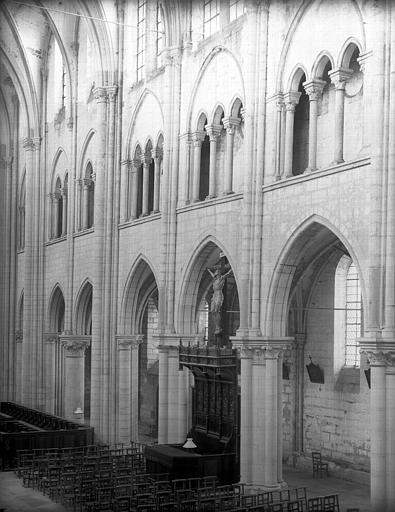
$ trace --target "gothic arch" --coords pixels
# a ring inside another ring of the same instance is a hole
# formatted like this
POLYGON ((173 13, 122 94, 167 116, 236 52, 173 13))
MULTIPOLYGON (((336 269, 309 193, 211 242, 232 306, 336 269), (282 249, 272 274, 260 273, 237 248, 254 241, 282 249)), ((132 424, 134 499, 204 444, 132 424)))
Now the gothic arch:
POLYGON ((197 93, 201 82, 204 75, 208 67, 214 58, 221 52, 228 54, 234 62, 240 78, 242 90, 240 95, 245 98, 245 88, 242 70, 239 62, 233 53, 228 49, 223 46, 219 45, 212 49, 204 61, 200 68, 196 78, 193 86, 187 111, 186 122, 186 128, 188 129, 192 126, 192 122, 193 110, 197 93))
POLYGON ((145 88, 141 93, 136 103, 136 106, 132 115, 126 139, 125 150, 125 160, 130 159, 131 151, 131 144, 135 126, 138 115, 147 97, 151 95, 155 100, 159 108, 161 116, 162 127, 163 126, 164 120, 164 116, 162 106, 157 96, 154 92, 147 88, 145 88))
POLYGON ((340 67, 349 68, 351 59, 353 54, 355 50, 358 50, 361 55, 362 51, 362 48, 360 44, 356 39, 352 37, 346 40, 339 54, 338 61, 338 66, 340 67))
POLYGON ((63 182, 67 173, 68 165, 68 160, 66 152, 63 147, 60 146, 57 150, 53 159, 51 167, 51 173, 49 174, 49 178, 51 181, 50 190, 54 190, 56 181, 58 176, 63 184, 63 182), (58 169, 58 165, 61 160, 64 160, 64 169, 58 169))
POLYGON ((221 242, 215 237, 210 235, 198 243, 190 256, 184 272, 179 295, 177 322, 177 332, 188 334, 196 333, 197 326, 196 319, 196 311, 203 297, 202 292, 206 289, 209 283, 205 281, 204 275, 207 268, 215 265, 218 260, 221 253, 225 255, 232 269, 237 289, 237 276, 235 272, 235 266, 229 253, 221 242))
POLYGON ((294 92, 298 91, 301 78, 302 78, 304 74, 307 82, 309 80, 309 76, 307 71, 304 65, 298 63, 294 68, 290 75, 287 85, 286 89, 287 93, 289 91, 294 92))
POLYGON ((48 330, 50 332, 63 332, 64 319, 65 307, 64 295, 60 285, 57 283, 54 287, 51 293, 49 301, 48 310, 48 320, 47 318, 48 330))
POLYGON ((329 60, 331 69, 334 69, 334 60, 330 53, 326 51, 322 51, 317 57, 316 60, 313 65, 311 75, 312 78, 321 78, 323 74, 325 68, 329 60))
POLYGON ((361 281, 362 294, 365 302, 366 297, 363 277, 357 256, 348 241, 338 229, 326 219, 318 215, 312 215, 301 224, 293 233, 285 245, 275 265, 270 284, 266 309, 265 336, 286 336, 286 331, 291 291, 300 278, 302 272, 306 271, 307 266, 311 266, 331 247, 346 251, 354 262, 357 268, 361 281))
MULTIPOLYGON (((278 62, 279 62, 277 70, 276 85, 276 90, 281 92, 284 82, 284 71, 288 53, 296 32, 309 8, 315 4, 315 2, 311 0, 303 0, 289 25, 278 62)), ((365 28, 361 9, 356 0, 349 0, 349 3, 354 6, 354 10, 359 21, 359 26, 362 34, 362 38, 364 42, 363 46, 365 46, 366 36, 365 28)))
POLYGON ((92 304, 93 288, 91 282, 87 279, 82 285, 79 291, 76 299, 75 312, 75 330, 76 334, 87 335, 91 333, 92 311, 92 304))
POLYGON ((89 146, 93 137, 97 130, 91 129, 88 132, 82 145, 80 155, 78 167, 80 177, 84 178, 84 172, 86 167, 86 163, 85 161, 88 149, 89 146))
POLYGON ((120 325, 121 334, 138 334, 141 327, 142 317, 148 300, 157 286, 158 280, 152 265, 146 257, 140 253, 135 260, 130 271, 125 285, 122 299, 120 325))

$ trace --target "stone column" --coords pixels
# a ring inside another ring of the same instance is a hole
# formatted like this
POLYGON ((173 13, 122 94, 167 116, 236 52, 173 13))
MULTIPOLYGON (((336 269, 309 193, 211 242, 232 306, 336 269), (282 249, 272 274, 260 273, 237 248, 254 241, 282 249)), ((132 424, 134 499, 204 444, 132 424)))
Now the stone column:
POLYGON ((158 443, 161 444, 167 443, 168 433, 167 428, 168 430, 168 347, 161 345, 159 347, 159 361, 158 390, 158 443))
POLYGON ((182 429, 180 424, 178 396, 179 386, 179 374, 183 372, 179 372, 179 355, 178 346, 170 346, 168 349, 168 373, 167 371, 168 381, 167 385, 168 393, 168 412, 167 443, 177 443, 182 441, 179 436, 179 433, 182 429))
POLYGON ((59 340, 59 333, 46 333, 43 335, 45 367, 44 383, 45 389, 45 409, 47 413, 55 414, 55 367, 56 345, 59 340))
MULTIPOLYGON (((267 437, 265 417, 266 412, 266 404, 268 391, 274 392, 276 388, 267 390, 265 359, 264 351, 260 348, 252 348, 252 396, 251 400, 252 420, 252 448, 251 483, 260 485, 271 486, 271 480, 267 478, 267 472, 266 467, 268 464, 266 453, 267 447, 267 437)), ((276 447, 276 434, 275 432, 272 439, 273 447, 276 447)), ((272 460, 272 463, 277 462, 272 460)))
MULTIPOLYGON (((89 346, 89 337, 85 336, 61 335, 60 339, 65 351, 65 414, 66 418, 75 421, 74 410, 78 407, 84 410, 84 391, 85 387, 84 378, 84 356, 86 348, 89 346)), ((83 422, 83 416, 80 421, 83 422)))
POLYGON ((370 396, 370 414, 371 448, 370 458, 371 464, 371 498, 370 511, 375 512, 389 512, 395 509, 395 496, 393 491, 395 471, 395 436, 393 432, 393 421, 395 414, 391 392, 395 376, 393 370, 393 364, 395 360, 395 340, 378 340, 374 338, 360 338, 360 345, 361 353, 367 355, 371 371, 370 379, 371 385, 370 396))
POLYGON ((54 193, 49 193, 47 197, 48 197, 48 214, 47 225, 48 239, 50 240, 53 238, 54 234, 53 225, 54 209, 54 205, 55 197, 54 193))
MULTIPOLYGON (((276 150, 275 159, 275 180, 277 181, 281 179, 282 170, 281 167, 282 140, 282 125, 284 105, 284 99, 282 94, 278 93, 275 97, 276 105, 276 141, 275 152, 276 150)), ((292 136, 293 134, 293 115, 292 117, 292 136)), ((292 154, 291 159, 292 161, 292 154)))
POLYGON ((342 68, 338 68, 328 73, 332 82, 335 86, 335 110, 334 133, 334 159, 333 163, 337 164, 338 163, 344 162, 343 154, 344 134, 344 106, 345 86, 352 74, 352 70, 342 68))
POLYGON ((226 195, 233 192, 233 162, 234 142, 234 138, 236 127, 241 123, 241 119, 234 117, 230 116, 222 120, 224 126, 226 130, 226 148, 225 171, 225 178, 224 189, 223 193, 226 195))
POLYGON ((132 441, 138 441, 139 437, 138 432, 138 424, 139 402, 139 386, 138 388, 139 380, 139 347, 143 340, 143 335, 139 334, 132 337, 131 352, 131 402, 132 406, 131 413, 131 422, 130 437, 132 441))
POLYGON ((216 197, 216 167, 217 139, 220 134, 221 130, 221 126, 212 124, 213 125, 206 125, 205 128, 210 140, 210 154, 209 177, 209 193, 208 198, 212 198, 216 197))
POLYGON ((62 229, 61 236, 65 236, 67 233, 67 212, 68 208, 67 193, 67 187, 62 187, 61 191, 62 203, 62 229))
POLYGON ((116 335, 118 351, 118 421, 118 431, 117 438, 119 442, 128 443, 132 440, 138 442, 138 409, 139 405, 138 400, 138 348, 143 339, 143 335, 116 335))
POLYGON ((318 105, 318 101, 322 94, 323 89, 326 84, 325 80, 315 79, 311 81, 303 84, 305 90, 309 97, 309 109, 310 107, 309 116, 309 150, 308 167, 305 171, 310 172, 316 170, 317 150, 317 123, 318 105))
POLYGON ((251 466, 252 456, 252 406, 252 354, 250 350, 241 345, 240 350, 241 365, 240 386, 240 409, 240 478, 242 483, 252 483, 252 478, 251 466))
POLYGON ((284 95, 284 101, 286 110, 285 133, 285 143, 284 166, 284 177, 287 178, 293 176, 293 150, 294 128, 294 117, 296 105, 298 104, 301 94, 300 92, 290 92, 284 95))
POLYGON ((190 153, 192 143, 190 139, 190 134, 191 133, 187 132, 179 136, 180 144, 180 165, 184 166, 181 170, 184 176, 184 188, 183 192, 180 197, 179 206, 186 205, 190 203, 190 196, 191 176, 190 153))
POLYGON ((59 201, 61 196, 59 192, 55 192, 57 193, 54 193, 54 216, 53 214, 54 231, 53 229, 54 238, 58 238, 61 234, 59 231, 59 201))
POLYGON ((152 161, 150 157, 145 156, 142 158, 143 170, 143 176, 142 209, 142 216, 146 216, 150 214, 149 210, 149 168, 152 161))
POLYGON ((193 170, 193 186, 192 201, 195 202, 199 201, 200 189, 200 177, 201 155, 201 149, 205 134, 200 131, 198 131, 192 134, 193 146, 194 161, 193 170))
POLYGON ((121 163, 121 174, 120 197, 120 223, 127 221, 129 217, 128 206, 128 200, 131 196, 130 177, 130 160, 122 160, 121 163))
POLYGON ((297 333, 295 336, 296 351, 295 364, 295 375, 296 379, 295 394, 295 451, 302 452, 304 447, 303 438, 304 440, 303 429, 303 407, 304 401, 303 397, 304 381, 304 349, 306 338, 304 333, 297 333))
POLYGON ((159 149, 154 149, 151 151, 151 155, 154 162, 154 187, 153 210, 154 214, 159 212, 159 205, 160 183, 160 159, 161 153, 159 149))
POLYGON ((185 368, 179 371, 178 386, 178 415, 179 419, 178 430, 178 438, 182 443, 186 438, 188 430, 189 419, 188 416, 188 401, 189 387, 188 370, 189 369, 185 368))
POLYGON ((83 228, 86 229, 89 227, 89 191, 91 184, 91 179, 89 178, 84 178, 83 181, 83 228))
POLYGON ((132 170, 131 189, 132 187, 131 193, 131 197, 130 216, 131 220, 137 219, 137 214, 138 192, 138 187, 139 183, 138 170, 141 164, 141 161, 135 158, 132 162, 132 170))
POLYGON ((76 184, 76 196, 75 207, 76 225, 75 227, 76 231, 80 231, 82 227, 81 215, 82 197, 82 179, 77 179, 75 180, 76 184))
POLYGON ((387 501, 387 512, 395 510, 395 438, 395 399, 395 353, 386 355, 386 362, 387 366, 386 371, 386 410, 387 416, 386 427, 387 437, 386 454, 387 458, 386 471, 387 501))
POLYGON ((15 331, 15 342, 16 346, 15 351, 15 369, 14 373, 15 377, 15 401, 21 404, 22 400, 22 376, 23 378, 22 370, 23 364, 22 366, 23 348, 23 331, 15 331))

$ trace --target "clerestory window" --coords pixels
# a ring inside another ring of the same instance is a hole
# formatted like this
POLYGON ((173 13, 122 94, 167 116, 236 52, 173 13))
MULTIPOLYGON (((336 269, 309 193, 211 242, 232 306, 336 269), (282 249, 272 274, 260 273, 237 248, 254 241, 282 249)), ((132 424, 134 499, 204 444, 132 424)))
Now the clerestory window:
POLYGON ((219 13, 220 15, 219 6, 219 0, 204 0, 203 26, 203 35, 205 38, 210 36, 214 33, 219 30, 219 13))

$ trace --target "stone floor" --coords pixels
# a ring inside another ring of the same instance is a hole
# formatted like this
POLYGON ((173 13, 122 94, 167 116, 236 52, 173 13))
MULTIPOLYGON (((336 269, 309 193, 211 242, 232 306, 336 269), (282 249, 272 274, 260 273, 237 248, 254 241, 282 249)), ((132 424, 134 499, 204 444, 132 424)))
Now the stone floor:
MULTIPOLYGON (((340 508, 341 512, 346 512, 348 508, 359 508, 359 512, 369 512, 369 488, 360 484, 333 477, 329 477, 320 479, 313 479, 311 473, 300 469, 296 469, 289 467, 284 467, 284 481, 291 487, 307 487, 309 491, 309 496, 316 496, 332 494, 339 494, 340 508)), ((37 491, 23 487, 20 480, 15 476, 13 472, 0 472, 0 508, 4 507, 6 512, 66 512, 66 509, 60 505, 52 502, 46 497, 37 491)))

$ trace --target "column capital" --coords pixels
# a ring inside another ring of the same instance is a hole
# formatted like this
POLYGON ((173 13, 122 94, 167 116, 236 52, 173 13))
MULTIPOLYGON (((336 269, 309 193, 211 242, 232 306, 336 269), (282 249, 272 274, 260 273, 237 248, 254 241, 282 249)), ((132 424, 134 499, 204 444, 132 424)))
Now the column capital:
POLYGON ((139 334, 136 335, 116 335, 115 337, 117 344, 118 350, 122 350, 137 349, 143 341, 145 335, 139 334))
POLYGON ((43 342, 47 344, 53 344, 59 341, 59 333, 44 333, 43 336, 43 342))
POLYGON ((181 342, 183 337, 182 335, 172 334, 161 333, 157 333, 153 335, 153 338, 157 339, 158 343, 158 348, 161 349, 166 349, 171 347, 178 348, 181 342))
POLYGON ((327 82, 323 80, 317 78, 312 80, 307 82, 307 81, 303 83, 303 86, 305 90, 309 97, 310 102, 311 101, 317 101, 320 97, 325 86, 327 82))
POLYGON ((83 357, 86 349, 90 346, 91 340, 91 336, 85 335, 60 335, 59 339, 66 352, 66 357, 83 357))
POLYGON ((241 119, 237 117, 231 116, 229 116, 222 119, 223 126, 224 126, 228 134, 229 133, 234 133, 234 129, 241 123, 241 119))
POLYGON ((290 92, 284 94, 283 96, 283 100, 286 106, 286 110, 289 111, 294 111, 296 106, 299 102, 301 96, 301 92, 294 91, 290 91, 290 92))
POLYGON ((371 366, 395 366, 395 340, 388 340, 384 341, 378 340, 373 340, 370 338, 359 338, 360 352, 362 354, 366 354, 367 357, 371 366))
POLYGON ((130 166, 132 164, 132 160, 128 159, 123 159, 125 160, 121 160, 120 164, 122 165, 120 166, 130 166))
POLYGON ((83 183, 84 187, 90 187, 92 182, 92 179, 90 178, 83 178, 83 183))
POLYGON ((142 155, 141 159, 141 163, 142 163, 144 167, 148 167, 152 162, 152 157, 149 155, 142 155))
POLYGON ((329 72, 328 74, 330 78, 332 83, 334 84, 336 89, 344 89, 346 83, 350 78, 354 72, 350 69, 346 68, 342 68, 340 67, 329 72))
POLYGON ((284 103, 284 95, 282 92, 278 92, 274 94, 267 99, 267 103, 275 103, 277 108, 277 110, 281 111, 283 109, 284 103))
POLYGON ((142 163, 142 159, 138 159, 136 158, 131 161, 133 171, 131 172, 136 172, 138 168, 139 168, 142 163))
POLYGON ((25 150, 26 151, 34 151, 35 147, 35 145, 32 138, 28 137, 26 138, 24 138, 22 143, 25 150))
POLYGON ((205 137, 205 132, 203 131, 196 131, 192 133, 192 140, 194 144, 195 147, 200 146, 203 141, 205 137))
POLYGON ((251 357, 258 358, 263 357, 266 359, 276 359, 282 355, 287 350, 292 349, 294 342, 294 338, 292 337, 271 338, 267 337, 252 338, 252 337, 244 339, 233 337, 231 339, 233 347, 237 349, 243 357, 251 357))
POLYGON ((107 96, 108 98, 107 92, 105 87, 96 87, 93 91, 94 98, 96 99, 97 103, 106 102, 107 102, 107 96))
POLYGON ((105 88, 110 102, 114 102, 117 95, 118 89, 119 88, 115 85, 111 86, 108 86, 105 88))
POLYGON ((220 134, 222 129, 222 127, 221 125, 211 124, 207 124, 205 127, 205 129, 210 139, 210 143, 212 141, 216 141, 216 140, 220 134))
POLYGON ((23 331, 21 330, 17 330, 19 331, 15 331, 15 342, 18 343, 22 343, 23 341, 23 331))

